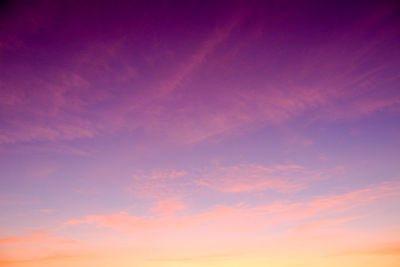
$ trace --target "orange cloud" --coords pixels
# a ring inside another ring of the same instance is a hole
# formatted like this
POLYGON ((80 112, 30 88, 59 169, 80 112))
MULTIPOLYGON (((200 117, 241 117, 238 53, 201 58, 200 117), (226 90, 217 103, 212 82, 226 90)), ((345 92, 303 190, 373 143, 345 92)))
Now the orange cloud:
POLYGON ((347 256, 368 255, 389 256, 400 256, 400 243, 398 242, 389 242, 391 243, 366 244, 361 248, 353 250, 343 252, 335 254, 335 256, 347 256))
MULTIPOLYGON (((96 258, 100 258, 102 255, 75 253, 48 253, 48 255, 39 256, 37 255, 33 255, 29 257, 20 254, 24 254, 23 251, 19 251, 16 253, 20 257, 11 257, 7 256, 3 257, 0 256, 0 266, 59 266, 59 264, 65 264, 74 265, 75 261, 84 260, 88 260, 96 258)), ((43 251, 40 252, 43 253, 43 251)))
POLYGON ((381 247, 375 248, 368 250, 360 252, 364 254, 368 254, 385 255, 395 255, 400 256, 400 243, 398 243, 394 244, 382 245, 381 247))

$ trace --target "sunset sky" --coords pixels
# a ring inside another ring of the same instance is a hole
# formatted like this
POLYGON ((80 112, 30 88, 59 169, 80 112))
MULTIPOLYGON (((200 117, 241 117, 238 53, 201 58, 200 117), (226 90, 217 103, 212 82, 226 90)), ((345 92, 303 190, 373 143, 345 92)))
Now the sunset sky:
POLYGON ((0 1, 0 266, 163 267, 245 266, 250 267, 400 267, 400 1, 329 1, 64 1, 0 1))

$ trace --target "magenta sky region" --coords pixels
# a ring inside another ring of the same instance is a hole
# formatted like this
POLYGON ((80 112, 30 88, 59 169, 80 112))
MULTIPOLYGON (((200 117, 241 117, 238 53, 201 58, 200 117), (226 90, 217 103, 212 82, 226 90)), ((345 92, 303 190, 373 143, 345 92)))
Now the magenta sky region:
POLYGON ((13 266, 361 266, 396 267, 400 261, 400 137, 400 6, 398 1, 37 1, 0 1, 0 266, 13 266))

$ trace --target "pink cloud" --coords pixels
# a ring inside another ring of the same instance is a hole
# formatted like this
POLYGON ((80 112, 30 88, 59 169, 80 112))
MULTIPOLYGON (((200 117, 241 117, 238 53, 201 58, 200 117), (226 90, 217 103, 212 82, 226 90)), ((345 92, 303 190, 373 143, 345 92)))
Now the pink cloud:
POLYGON ((165 169, 154 169, 156 170, 144 171, 139 171, 135 172, 132 176, 133 180, 133 184, 128 190, 131 195, 139 197, 150 198, 159 200, 175 198, 177 194, 180 195, 181 191, 189 184, 183 180, 189 173, 185 170, 165 169))
MULTIPOLYGON (((3 106, 3 112, 14 115, 6 117, 6 122, 2 130, 0 137, 0 143, 9 143, 38 141, 72 140, 72 139, 92 137, 96 135, 97 130, 95 125, 89 120, 83 116, 79 117, 78 115, 84 115, 87 111, 85 106, 89 103, 83 99, 85 84, 77 74, 61 72, 57 77, 53 77, 53 81, 46 81, 35 78, 30 86, 35 88, 33 94, 30 90, 25 91, 21 89, 12 94, 12 101, 7 105, 3 106)), ((24 88, 25 84, 20 84, 14 85, 7 83, 4 94, 12 90, 13 85, 24 88)))
POLYGON ((223 166, 218 167, 214 170, 204 173, 202 178, 196 182, 198 185, 205 186, 218 191, 230 193, 247 192, 270 190, 273 190, 281 192, 293 192, 302 190, 306 185, 305 183, 316 178, 317 173, 306 170, 302 166, 296 165, 279 165, 268 168, 261 165, 251 164, 241 164, 241 165, 222 167, 223 166))
POLYGON ((325 196, 317 197, 309 201, 303 202, 289 202, 281 201, 268 205, 256 207, 255 209, 263 213, 273 215, 276 219, 285 221, 306 219, 317 215, 319 216, 339 214, 376 201, 383 199, 400 196, 400 184, 397 182, 383 182, 385 183, 370 186, 357 190, 342 194, 334 194, 325 196))
POLYGON ((241 164, 234 166, 215 166, 207 169, 199 170, 176 170, 172 169, 144 171, 140 171, 132 175, 133 179, 132 185, 129 189, 129 194, 136 197, 150 198, 160 200, 172 198, 186 194, 195 187, 200 190, 205 188, 209 188, 213 190, 227 193, 252 192, 270 190, 286 193, 299 191, 306 187, 312 181, 318 179, 322 175, 320 171, 314 171, 308 170, 301 166, 296 164, 288 165, 278 165, 271 167, 267 167, 255 164, 241 164), (202 177, 198 179, 187 179, 187 177, 194 177, 202 177))
POLYGON ((38 232, 33 232, 25 236, 11 237, 0 238, 0 246, 9 246, 13 245, 30 244, 74 244, 78 242, 77 240, 60 238, 50 235, 50 233, 46 231, 36 231, 38 232))
POLYGON ((200 104, 185 104, 185 99, 182 100, 184 104, 180 109, 172 108, 166 105, 161 109, 160 114, 153 114, 151 119, 152 123, 145 126, 151 131, 159 131, 167 134, 172 141, 182 143, 198 143, 207 140, 217 141, 232 136, 239 135, 266 125, 275 125, 287 122, 307 111, 324 107, 328 103, 339 98, 339 92, 333 90, 321 90, 314 88, 300 88, 289 84, 289 88, 284 88, 283 85, 269 85, 267 86, 262 86, 256 90, 247 91, 242 89, 229 88, 229 90, 222 88, 218 89, 219 93, 212 103, 200 104))
POLYGON ((49 214, 53 214, 57 212, 57 210, 51 209, 39 209, 38 211, 42 213, 49 214))
POLYGON ((162 227, 161 222, 157 220, 150 217, 130 216, 124 212, 119 213, 111 215, 91 215, 87 216, 85 220, 71 220, 64 223, 67 225, 92 224, 94 224, 100 227, 108 227, 122 231, 130 232, 135 231, 151 230, 160 227, 162 227))
POLYGON ((340 225, 357 219, 360 217, 352 216, 352 217, 334 218, 318 220, 310 221, 312 222, 305 223, 297 227, 292 231, 296 232, 294 233, 305 234, 327 228, 340 225))
MULTIPOLYGON (((30 70, 37 66, 33 57, 27 62, 28 68, 20 67, 14 73, 23 73, 25 80, 16 75, 0 81, 0 111, 13 116, 5 116, 0 137, 0 144, 37 141, 67 141, 84 138, 91 138, 117 131, 131 131, 139 129, 161 136, 162 140, 186 144, 197 143, 207 140, 218 140, 270 125, 284 123, 312 111, 309 119, 354 119, 380 111, 390 110, 399 105, 399 98, 392 93, 399 78, 397 74, 391 74, 390 69, 396 69, 396 60, 375 64, 365 62, 365 58, 374 60, 381 54, 386 55, 382 48, 388 45, 388 36, 394 36, 392 27, 384 27, 377 32, 375 38, 366 38, 366 33, 383 23, 392 11, 387 9, 368 15, 350 27, 338 32, 332 32, 332 42, 318 44, 318 49, 307 47, 307 56, 296 59, 281 57, 282 63, 297 62, 271 73, 274 79, 266 79, 266 72, 255 70, 255 76, 240 75, 241 79, 237 79, 229 69, 229 63, 242 63, 243 56, 256 52, 260 48, 252 46, 252 41, 243 42, 249 35, 245 22, 254 14, 251 7, 242 6, 226 21, 220 21, 203 40, 198 40, 199 45, 185 46, 185 50, 193 52, 182 59, 169 61, 169 77, 164 78, 164 69, 150 68, 154 76, 140 70, 150 66, 133 64, 133 57, 142 58, 131 51, 131 37, 120 36, 114 40, 101 40, 82 44, 83 48, 66 63, 62 62, 50 71, 45 68, 46 64, 39 65, 43 70, 40 75, 30 70), (195 84, 190 83, 205 70, 210 70, 204 79, 195 84), (238 30, 242 31, 239 39, 236 34, 238 30), (129 89, 119 91, 120 87, 129 89)), ((260 42, 268 32, 263 17, 254 25, 260 42)), ((22 44, 27 32, 19 24, 22 44)), ((150 57, 154 51, 162 54, 169 51, 146 50, 146 56, 150 57)), ((10 32, 1 45, 8 43, 15 32, 10 32)), ((47 21, 48 17, 37 20, 41 26, 46 26, 42 21, 47 21)), ((305 139, 302 143, 306 145, 313 141, 305 139)), ((172 51, 177 54, 181 51, 172 51)))
MULTIPOLYGON (((366 71, 362 56, 358 55, 359 50, 367 50, 368 53, 375 52, 377 48, 374 40, 373 44, 365 44, 363 49, 358 48, 355 52, 351 48, 345 49, 349 56, 338 55, 344 48, 337 43, 331 43, 321 46, 321 51, 316 51, 299 66, 303 71, 297 71, 286 70, 288 79, 281 82, 267 82, 251 90, 231 86, 216 88, 215 105, 211 103, 184 106, 179 110, 172 109, 168 113, 160 115, 160 120, 168 123, 164 126, 158 122, 158 128, 167 132, 176 142, 195 143, 213 138, 217 139, 241 133, 250 129, 266 125, 286 122, 308 111, 313 111, 314 117, 309 119, 335 120, 340 119, 356 119, 363 116, 367 116, 374 112, 387 110, 399 104, 398 98, 392 98, 392 94, 383 93, 377 98, 370 99, 360 96, 360 91, 367 92, 387 81, 378 77, 386 71, 386 65, 370 66, 366 71), (303 86, 301 82, 308 77, 313 77, 312 85, 303 86), (353 68, 343 68, 343 61, 353 66, 353 68), (364 82, 369 80, 374 81, 368 85, 364 82), (319 75, 322 69, 325 75, 319 75), (325 52, 333 49, 332 53, 325 52)), ((364 25, 366 31, 376 23, 385 18, 387 11, 384 15, 376 17, 373 24, 369 17, 365 19, 368 23, 364 25)), ((356 29, 345 34, 346 41, 350 41, 356 34, 361 41, 362 37, 356 29)), ((385 42, 383 38, 378 41, 378 43, 385 42)), ((397 76, 388 79, 398 80, 397 76)))
POLYGON ((373 99, 366 98, 352 103, 350 107, 346 108, 340 114, 340 111, 334 113, 338 117, 340 116, 346 118, 355 118, 369 115, 375 112, 379 112, 387 110, 393 110, 400 108, 400 97, 393 97, 389 98, 373 99))
POLYGON ((292 193, 300 191, 309 186, 315 181, 328 178, 337 173, 338 168, 326 170, 309 170, 302 166, 296 164, 278 165, 267 167, 257 164, 237 164, 239 165, 227 166, 218 165, 203 169, 191 170, 176 170, 170 169, 160 170, 142 171, 136 172, 133 176, 133 181, 128 190, 129 194, 135 197, 146 198, 160 200, 174 198, 177 196, 185 196, 194 192, 204 192, 206 188, 216 191, 226 193, 245 193, 258 192, 270 190, 282 193, 292 193))
POLYGON ((314 222, 307 224, 302 223, 297 229, 308 229, 318 227, 331 226, 343 224, 356 218, 357 212, 354 216, 337 219, 320 219, 324 216, 330 216, 339 215, 351 210, 356 211, 358 207, 377 201, 400 196, 400 187, 399 183, 382 183, 346 193, 313 198, 311 200, 299 202, 281 201, 265 205, 258 205, 254 206, 241 204, 234 206, 217 206, 210 210, 196 214, 181 216, 173 215, 176 211, 181 210, 186 207, 180 202, 175 200, 173 201, 159 202, 153 210, 157 215, 151 216, 134 216, 124 212, 108 215, 90 215, 82 220, 71 220, 64 223, 68 225, 90 224, 126 232, 182 230, 191 227, 210 226, 221 231, 226 230, 248 229, 251 231, 257 231, 258 229, 267 228, 273 225, 298 222, 307 219, 314 219, 314 222))
POLYGON ((137 173, 132 176, 134 179, 147 180, 166 180, 175 179, 187 175, 187 172, 183 170, 177 170, 172 169, 168 170, 153 170, 149 172, 141 172, 137 173))
POLYGON ((172 215, 179 211, 186 209, 186 204, 178 197, 169 197, 171 198, 163 199, 159 200, 156 204, 152 209, 152 211, 156 213, 161 215, 166 216, 172 215))
POLYGON ((246 7, 241 9, 238 13, 234 15, 232 19, 222 27, 216 29, 214 33, 204 41, 202 45, 191 55, 189 60, 180 65, 177 71, 177 73, 168 80, 163 82, 163 83, 157 90, 156 96, 163 96, 171 94, 178 87, 187 79, 193 74, 193 72, 201 66, 209 55, 212 54, 216 47, 227 39, 228 39, 231 33, 239 24, 243 22, 244 18, 249 14, 250 8, 246 7))
MULTIPOLYGON (((181 217, 173 216, 173 214, 163 212, 159 214, 159 210, 155 210, 158 214, 155 216, 136 216, 130 215, 125 212, 121 212, 116 214, 106 215, 90 215, 82 220, 74 220, 66 221, 64 225, 70 225, 91 224, 100 227, 105 227, 124 232, 144 232, 155 231, 160 232, 173 230, 174 231, 186 229, 192 227, 198 226, 203 222, 212 221, 217 222, 222 220, 225 222, 229 219, 237 219, 240 214, 244 215, 245 214, 244 210, 239 209, 235 207, 228 207, 220 206, 212 210, 198 214, 181 217)), ((179 209, 183 209, 180 206, 179 209)))

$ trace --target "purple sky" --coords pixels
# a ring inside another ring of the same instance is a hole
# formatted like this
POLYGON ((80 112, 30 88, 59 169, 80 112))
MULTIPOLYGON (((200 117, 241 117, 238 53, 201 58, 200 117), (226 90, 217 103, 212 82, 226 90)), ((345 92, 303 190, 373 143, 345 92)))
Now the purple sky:
POLYGON ((400 259, 400 220, 398 209, 400 198, 400 7, 397 1, 1 1, 0 10, 0 265, 40 266, 110 266, 109 260, 116 266, 177 266, 204 266, 205 261, 214 266, 315 266, 364 266, 363 262, 371 262, 370 266, 395 267, 400 259))

